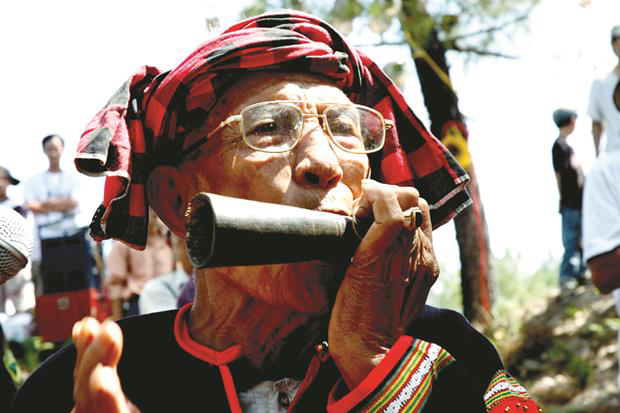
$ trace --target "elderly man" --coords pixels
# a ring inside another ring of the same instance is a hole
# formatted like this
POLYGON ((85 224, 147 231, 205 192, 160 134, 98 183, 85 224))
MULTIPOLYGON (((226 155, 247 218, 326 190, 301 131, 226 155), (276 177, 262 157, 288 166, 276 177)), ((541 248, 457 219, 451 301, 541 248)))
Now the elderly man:
POLYGON ((81 139, 76 165, 89 173, 108 173, 104 202, 91 227, 97 238, 114 237, 139 247, 144 244, 146 199, 175 235, 184 236, 186 204, 198 193, 206 192, 345 215, 372 215, 375 220, 346 267, 319 261, 283 264, 197 269, 195 302, 180 309, 130 318, 101 324, 86 318, 74 328, 74 345, 53 356, 29 378, 16 397, 14 411, 52 410, 81 412, 178 411, 320 412, 361 411, 503 411, 507 408, 537 408, 535 402, 503 369, 494 348, 458 314, 423 306, 428 292, 439 272, 432 248, 432 223, 439 225, 468 205, 465 174, 439 142, 425 131, 396 88, 369 58, 350 48, 342 37, 324 22, 312 16, 292 11, 277 11, 243 21, 202 45, 175 70, 162 74, 149 67, 134 75, 92 122, 81 139), (419 206, 423 217, 420 229, 404 225, 403 211, 419 206))

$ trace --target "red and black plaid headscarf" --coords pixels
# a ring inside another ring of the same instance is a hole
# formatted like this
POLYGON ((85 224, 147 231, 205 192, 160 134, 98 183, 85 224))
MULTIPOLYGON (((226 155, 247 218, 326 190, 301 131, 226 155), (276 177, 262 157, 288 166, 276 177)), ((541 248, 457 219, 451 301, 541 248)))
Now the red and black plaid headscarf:
POLYGON ((148 209, 145 185, 149 172, 158 165, 173 165, 181 161, 181 154, 191 143, 185 139, 191 131, 202 125, 216 102, 236 78, 253 70, 275 70, 317 73, 335 81, 353 102, 375 108, 397 126, 388 130, 383 151, 371 155, 373 178, 390 184, 415 186, 430 205, 433 226, 438 227, 471 203, 465 187, 469 178, 443 145, 427 131, 405 101, 400 91, 372 60, 349 45, 338 32, 325 22, 313 16, 296 11, 286 10, 263 14, 235 24, 216 38, 203 44, 174 70, 162 74, 155 68, 146 66, 130 77, 89 124, 81 137, 75 161, 77 169, 84 174, 95 176, 107 175, 103 202, 93 217, 90 234, 97 240, 115 238, 142 250, 146 244, 148 209))

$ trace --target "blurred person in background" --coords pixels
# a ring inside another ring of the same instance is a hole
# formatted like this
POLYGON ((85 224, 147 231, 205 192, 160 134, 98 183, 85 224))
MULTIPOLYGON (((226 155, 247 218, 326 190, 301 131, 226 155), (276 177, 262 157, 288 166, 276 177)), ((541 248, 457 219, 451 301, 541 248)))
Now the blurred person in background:
POLYGON ((169 231, 154 211, 149 210, 148 240, 144 250, 137 250, 120 241, 114 241, 110 251, 106 258, 107 275, 104 284, 112 301, 112 317, 116 319, 140 313, 139 300, 144 285, 150 280, 156 277, 172 273, 175 267, 175 260, 173 251, 170 244, 169 231))
POLYGON ((582 255, 581 238, 581 232, 582 202, 584 175, 573 149, 566 140, 575 130, 577 115, 573 110, 561 108, 553 111, 553 120, 559 130, 559 135, 552 146, 552 158, 559 194, 559 209, 562 219, 562 240, 564 252, 561 262, 559 280, 562 291, 566 291, 585 281, 585 266, 582 255))
POLYGON ((193 268, 186 251, 185 241, 171 233, 170 238, 174 256, 176 262, 174 271, 168 274, 162 275, 152 278, 145 283, 139 296, 139 310, 140 314, 179 308, 178 304, 181 293, 186 285, 192 278, 193 268))
MULTIPOLYGON (((0 288, 9 281, 27 266, 32 248, 32 230, 28 225, 24 217, 12 208, 0 204, 0 288)), ((14 395, 23 378, 20 368, 8 343, 9 339, 5 333, 4 326, 0 323, 0 354, 1 358, 0 367, 0 411, 4 412, 9 410, 14 395)), ((12 182, 18 181, 12 178, 12 182)))
MULTIPOLYGON (((620 315, 620 25, 615 25, 611 32, 611 45, 619 62, 605 78, 593 82, 590 94, 588 113, 592 119, 592 130, 598 157, 586 179, 584 194, 583 229, 584 256, 592 275, 592 281, 602 294, 611 293, 614 298, 618 315, 620 315), (601 136, 604 131, 607 141, 604 152, 598 148, 601 136)), ((620 374, 617 384, 620 390, 620 374)), ((620 344, 620 330, 618 340, 620 344)))
POLYGON ((587 113, 592 119, 592 131, 596 155, 602 152, 609 152, 620 150, 620 25, 617 25, 612 28, 611 35, 611 44, 614 54, 618 57, 618 62, 607 76, 602 79, 595 79, 591 86, 587 113), (604 131, 607 141, 604 151, 600 147, 600 142, 604 131))
MULTIPOLYGON (((583 234, 584 256, 591 271, 593 284, 604 294, 612 293, 616 304, 616 309, 620 317, 620 150, 600 156, 585 180, 583 218, 583 234)), ((618 377, 618 385, 620 390, 620 376, 618 377)), ((620 347, 619 349, 619 362, 620 360, 620 347)))
MULTIPOLYGON (((3 325, 6 338, 10 341, 22 342, 31 335, 34 327, 33 320, 33 314, 35 303, 34 283, 32 281, 32 276, 30 262, 23 269, 4 283, 0 285, 0 321, 3 325)), ((26 217, 27 211, 18 203, 8 197, 7 191, 8 185, 18 185, 20 181, 11 175, 7 168, 0 166, 0 206, 10 208, 17 212, 24 217, 26 217)))
POLYGON ((27 211, 21 205, 17 203, 13 200, 8 197, 7 190, 10 185, 17 185, 21 182, 12 176, 8 169, 0 165, 0 206, 8 207, 16 211, 26 218, 27 211))
POLYGON ((25 208, 34 215, 35 229, 35 241, 32 256, 32 271, 37 295, 42 293, 43 282, 41 278, 41 270, 42 250, 41 241, 49 239, 63 237, 75 234, 79 229, 76 222, 76 215, 78 211, 78 195, 79 189, 77 175, 73 172, 64 171, 61 167, 61 158, 65 149, 63 137, 53 134, 43 138, 42 143, 43 150, 48 160, 48 167, 46 171, 31 177, 25 183, 24 194, 25 208))

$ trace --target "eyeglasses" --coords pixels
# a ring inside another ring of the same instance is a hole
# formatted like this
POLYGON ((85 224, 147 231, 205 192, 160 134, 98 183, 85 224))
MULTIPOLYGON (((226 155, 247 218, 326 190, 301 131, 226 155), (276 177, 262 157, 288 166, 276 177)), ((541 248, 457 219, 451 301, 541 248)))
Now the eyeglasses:
POLYGON ((322 128, 336 146, 347 152, 365 154, 378 151, 383 147, 385 140, 385 131, 393 126, 393 122, 385 119, 378 111, 365 106, 354 104, 330 103, 325 107, 322 114, 305 114, 297 104, 306 102, 299 100, 276 100, 253 104, 246 107, 239 114, 228 117, 202 139, 186 149, 185 154, 194 150, 222 128, 234 122, 238 122, 243 140, 249 147, 258 151, 273 153, 280 153, 289 151, 295 147, 301 139, 304 119, 314 117, 321 119, 322 128))

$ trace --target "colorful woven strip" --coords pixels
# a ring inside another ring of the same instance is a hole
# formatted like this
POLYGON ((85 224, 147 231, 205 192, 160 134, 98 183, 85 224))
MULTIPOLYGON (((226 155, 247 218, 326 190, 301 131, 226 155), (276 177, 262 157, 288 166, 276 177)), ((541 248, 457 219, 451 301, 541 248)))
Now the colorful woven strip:
POLYGON ((446 351, 438 345, 415 339, 408 352, 404 355, 401 363, 384 382, 359 411, 368 413, 383 412, 389 413, 405 411, 415 413, 422 410, 431 392, 433 382, 444 368, 454 362, 453 357, 446 351))
POLYGON ((525 388, 521 385, 509 374, 505 370, 500 370, 495 374, 484 395, 484 401, 488 412, 491 413, 510 411, 516 411, 509 409, 513 408, 520 409, 524 407, 524 411, 538 412, 540 409, 532 399, 525 388))

